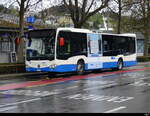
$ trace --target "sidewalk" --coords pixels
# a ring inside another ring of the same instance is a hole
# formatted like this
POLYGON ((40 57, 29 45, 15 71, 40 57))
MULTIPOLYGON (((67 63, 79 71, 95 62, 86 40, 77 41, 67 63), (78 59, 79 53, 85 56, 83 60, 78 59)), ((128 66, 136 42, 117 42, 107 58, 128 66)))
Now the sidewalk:
POLYGON ((25 76, 29 76, 42 75, 46 75, 48 73, 46 72, 28 72, 24 73, 18 73, 6 74, 2 74, 1 73, 0 78, 5 77, 18 77, 25 76))
POLYGON ((26 65, 22 64, 14 64, 16 63, 12 64, 9 64, 5 63, 7 64, 3 63, 5 64, 0 64, 0 70, 1 70, 0 74, 0 78, 6 77, 4 78, 9 77, 16 77, 27 76, 31 76, 34 75, 32 76, 37 75, 45 75, 48 73, 44 72, 25 72, 24 66, 26 65), (2 73, 3 71, 4 69, 4 73, 2 73))
POLYGON ((138 65, 150 65, 150 62, 138 62, 137 66, 138 65))

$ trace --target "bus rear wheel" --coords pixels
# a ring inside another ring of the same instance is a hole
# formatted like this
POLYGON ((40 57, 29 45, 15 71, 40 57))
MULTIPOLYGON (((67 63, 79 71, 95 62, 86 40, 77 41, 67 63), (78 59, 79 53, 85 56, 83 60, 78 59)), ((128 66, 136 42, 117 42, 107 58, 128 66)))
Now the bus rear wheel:
POLYGON ((119 59, 117 63, 117 67, 116 68, 112 68, 113 71, 122 70, 123 68, 123 63, 122 59, 119 59))
POLYGON ((122 70, 123 68, 123 61, 120 59, 117 64, 117 68, 118 70, 122 70))
POLYGON ((80 60, 79 62, 78 60, 77 67, 77 74, 79 75, 83 75, 84 73, 84 62, 80 60))

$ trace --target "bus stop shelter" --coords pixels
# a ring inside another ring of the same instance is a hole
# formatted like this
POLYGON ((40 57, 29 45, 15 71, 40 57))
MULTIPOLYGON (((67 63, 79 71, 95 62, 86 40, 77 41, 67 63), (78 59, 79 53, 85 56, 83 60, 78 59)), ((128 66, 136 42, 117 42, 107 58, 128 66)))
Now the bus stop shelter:
POLYGON ((19 28, 4 27, 0 27, 0 63, 7 63, 16 62, 12 59, 12 55, 14 55, 16 51, 15 48, 15 39, 19 34, 19 28))

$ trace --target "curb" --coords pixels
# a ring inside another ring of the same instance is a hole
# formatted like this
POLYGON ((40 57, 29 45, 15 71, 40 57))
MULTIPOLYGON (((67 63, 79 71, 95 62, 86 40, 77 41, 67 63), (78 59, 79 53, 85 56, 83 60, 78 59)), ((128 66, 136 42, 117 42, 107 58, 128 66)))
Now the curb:
POLYGON ((141 65, 146 64, 150 65, 150 62, 138 62, 137 65, 141 65))

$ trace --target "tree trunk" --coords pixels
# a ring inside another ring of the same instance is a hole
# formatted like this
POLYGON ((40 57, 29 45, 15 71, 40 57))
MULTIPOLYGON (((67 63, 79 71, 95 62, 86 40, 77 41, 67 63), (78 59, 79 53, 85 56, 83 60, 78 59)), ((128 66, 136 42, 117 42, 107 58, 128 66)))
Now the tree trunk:
POLYGON ((78 24, 74 23, 74 28, 82 28, 82 25, 81 25, 77 23, 78 24))
POLYGON ((83 22, 82 21, 76 22, 78 21, 73 21, 74 25, 74 28, 82 28, 83 24, 83 22))
POLYGON ((121 0, 118 0, 119 4, 119 8, 118 21, 117 33, 120 34, 121 32, 121 14, 122 10, 121 5, 121 0))
POLYGON ((24 46, 25 44, 23 38, 22 38, 24 34, 24 9, 25 11, 24 6, 24 2, 21 2, 19 16, 19 22, 20 20, 19 24, 20 30, 19 37, 21 40, 17 48, 18 48, 17 51, 17 62, 22 63, 25 61, 24 56, 24 46))
POLYGON ((149 48, 148 44, 149 40, 149 35, 146 31, 146 33, 144 33, 144 56, 148 56, 148 46, 149 48))
POLYGON ((86 0, 82 0, 82 3, 81 0, 63 0, 64 3, 66 7, 69 11, 71 15, 72 20, 74 24, 74 27, 77 28, 81 28, 86 21, 92 16, 103 9, 104 8, 109 4, 107 3, 111 0, 101 0, 102 4, 97 8, 91 12, 89 11, 92 9, 92 5, 93 7, 95 3, 99 4, 97 0, 97 2, 94 0, 92 0, 88 5, 88 1, 86 0))

